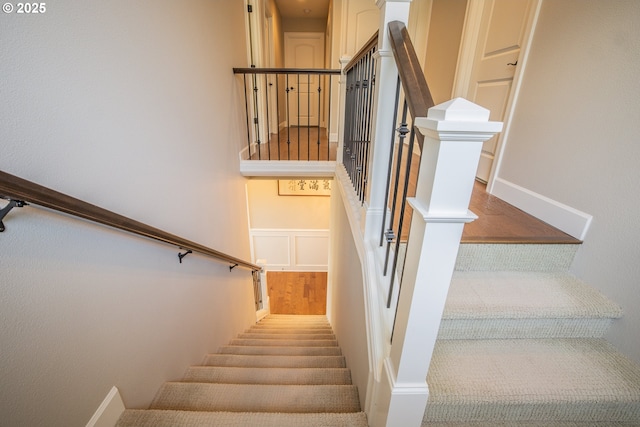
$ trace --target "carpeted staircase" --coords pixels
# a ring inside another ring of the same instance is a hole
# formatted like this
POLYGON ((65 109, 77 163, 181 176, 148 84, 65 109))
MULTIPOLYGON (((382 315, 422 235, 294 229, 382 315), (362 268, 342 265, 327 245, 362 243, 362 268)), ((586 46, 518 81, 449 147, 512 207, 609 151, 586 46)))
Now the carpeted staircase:
POLYGON ((640 368, 618 352, 602 338, 613 320, 622 316, 621 309, 590 287, 567 273, 578 245, 462 244, 460 251, 428 377, 430 392, 429 401, 422 425, 438 427, 523 426, 640 426, 640 368))
POLYGON ((126 410, 118 422, 118 427, 133 426, 175 427, 184 426, 290 427, 307 426, 338 426, 367 427, 366 415, 361 411, 357 388, 351 384, 351 376, 331 328, 325 316, 304 316, 270 315, 214 354, 207 355, 204 365, 189 368, 182 381, 164 383, 148 410, 126 410))

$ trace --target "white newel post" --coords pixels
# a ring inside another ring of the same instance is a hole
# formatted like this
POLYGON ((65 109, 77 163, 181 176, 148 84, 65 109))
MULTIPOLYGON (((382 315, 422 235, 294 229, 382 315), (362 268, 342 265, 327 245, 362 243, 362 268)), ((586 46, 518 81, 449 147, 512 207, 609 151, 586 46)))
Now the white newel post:
POLYGON ((425 137, 415 198, 408 200, 414 210, 390 355, 385 361, 373 426, 420 426, 427 403, 429 390, 426 381, 427 373, 435 344, 446 299, 457 256, 464 223, 473 221, 476 217, 468 208, 483 142, 502 129, 502 122, 489 122, 489 111, 462 98, 458 98, 428 109, 428 117, 415 119, 415 124, 425 137))
POLYGON ((382 218, 385 207, 386 179, 394 125, 392 121, 398 74, 388 33, 388 23, 394 21, 400 21, 406 24, 408 20, 411 0, 379 0, 375 3, 380 10, 380 20, 377 50, 374 55, 376 59, 376 99, 372 114, 371 155, 371 160, 369 165, 367 209, 365 227, 365 240, 378 239, 382 225, 382 218))

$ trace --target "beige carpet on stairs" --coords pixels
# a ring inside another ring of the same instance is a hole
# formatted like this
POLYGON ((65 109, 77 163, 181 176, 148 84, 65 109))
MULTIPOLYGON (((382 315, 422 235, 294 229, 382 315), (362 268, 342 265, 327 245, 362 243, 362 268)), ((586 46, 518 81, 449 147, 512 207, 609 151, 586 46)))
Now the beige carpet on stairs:
POLYGON ((427 379, 430 393, 422 427, 577 427, 640 426, 640 366, 628 359, 605 340, 605 335, 612 322, 623 316, 621 308, 593 288, 572 275, 568 270, 577 249, 576 245, 512 244, 462 244, 460 249, 427 379))
POLYGON ((215 353, 205 357, 204 365, 191 367, 180 381, 164 383, 148 410, 126 410, 117 426, 239 426, 281 427, 308 426, 344 426, 367 427, 366 415, 361 411, 358 392, 351 382, 351 376, 331 328, 325 316, 301 316, 273 315, 266 318, 215 353))

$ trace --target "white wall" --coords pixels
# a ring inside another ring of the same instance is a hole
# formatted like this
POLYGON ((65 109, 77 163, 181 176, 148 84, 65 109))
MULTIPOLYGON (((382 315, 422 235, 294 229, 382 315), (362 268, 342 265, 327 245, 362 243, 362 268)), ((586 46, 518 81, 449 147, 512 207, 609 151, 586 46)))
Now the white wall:
POLYGON ((328 306, 327 313, 351 372, 353 384, 357 386, 362 407, 364 408, 369 377, 369 365, 364 294, 364 287, 362 269, 362 263, 358 253, 342 196, 336 184, 332 191, 331 217, 330 268, 328 279, 328 306))
POLYGON ((247 184, 250 223, 252 228, 319 229, 329 229, 329 219, 330 197, 324 196, 302 196, 278 195, 278 180, 272 179, 250 179, 247 184))
POLYGON ((618 0, 607 2, 596 0, 552 0, 543 3, 520 95, 513 120, 499 177, 593 216, 593 222, 573 266, 573 272, 623 306, 626 317, 615 323, 609 335, 611 342, 640 362, 640 257, 640 228, 636 217, 640 206, 640 146, 637 139, 640 134, 640 55, 640 2, 633 0, 618 0))
MULTIPOLYGON (((94 2, 68 0, 48 3, 46 13, 38 16, 0 15, 0 119, 0 169, 40 183, 238 257, 249 258, 244 179, 239 176, 238 147, 244 141, 242 99, 230 67, 246 65, 242 2, 199 0, 184 2, 156 0, 94 2)), ((188 365, 200 362, 205 354, 216 350, 255 319, 250 273, 191 254, 179 265, 176 249, 34 207, 12 211, 5 219, 6 231, 0 235, 0 420, 0 424, 15 426, 84 426, 113 385, 119 387, 127 407, 146 407, 164 380, 180 378, 188 365)))
POLYGON ((435 105, 451 100, 454 80, 458 58, 460 44, 467 5, 467 0, 433 0, 430 19, 429 30, 425 62, 423 68, 435 105))
POLYGON ((270 270, 301 271, 328 271, 328 245, 330 209, 330 196, 301 196, 279 195, 278 180, 268 179, 250 179, 247 184, 247 197, 250 225, 250 236, 253 261, 266 260, 265 269, 270 270))

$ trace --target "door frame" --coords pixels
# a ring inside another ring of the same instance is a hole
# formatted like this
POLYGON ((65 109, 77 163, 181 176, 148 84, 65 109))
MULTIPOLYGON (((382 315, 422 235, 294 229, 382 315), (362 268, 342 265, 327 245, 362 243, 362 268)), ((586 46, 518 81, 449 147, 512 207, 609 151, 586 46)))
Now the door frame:
MULTIPOLYGON (((531 11, 526 22, 522 47, 520 55, 513 80, 513 85, 505 109, 503 131, 498 135, 496 150, 487 185, 487 192, 491 193, 493 189, 493 183, 499 172, 501 166, 504 150, 508 142, 510 127, 521 86, 536 26, 540 12, 542 0, 532 0, 531 11)), ((459 97, 468 98, 471 76, 477 49, 477 44, 483 12, 486 5, 485 0, 468 0, 464 24, 452 94, 453 98, 459 97)))

